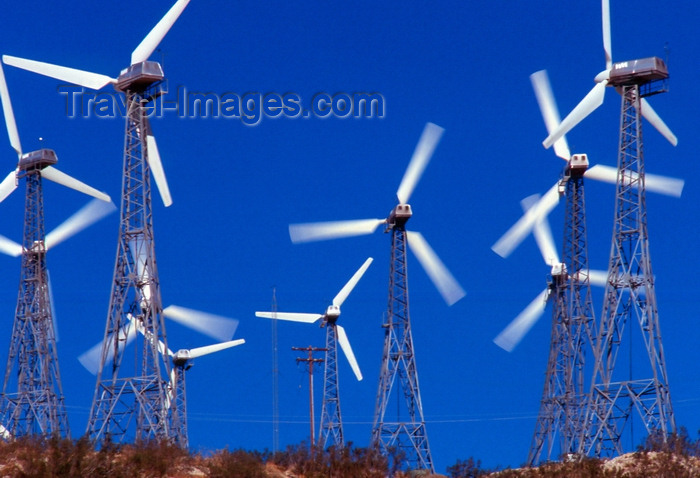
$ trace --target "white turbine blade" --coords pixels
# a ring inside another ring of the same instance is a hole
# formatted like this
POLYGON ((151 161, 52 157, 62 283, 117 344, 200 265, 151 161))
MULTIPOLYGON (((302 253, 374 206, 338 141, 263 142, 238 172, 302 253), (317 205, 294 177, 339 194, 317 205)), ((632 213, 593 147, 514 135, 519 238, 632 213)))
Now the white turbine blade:
POLYGON ((101 200, 93 199, 84 206, 51 232, 46 235, 45 240, 45 246, 47 250, 52 248, 115 211, 118 208, 111 202, 105 202, 101 200))
POLYGON ((174 397, 177 378, 178 368, 180 367, 172 366, 170 373, 170 378, 166 393, 165 402, 165 406, 166 410, 169 410, 174 397))
MULTIPOLYGON (((547 216, 541 216, 535 223, 533 229, 533 233, 544 260, 547 265, 552 266, 560 262, 547 216)), ((530 209, 536 205, 541 197, 537 194, 525 198, 521 201, 521 205, 525 214, 530 209)))
POLYGON ((58 170, 52 166, 49 166, 41 170, 41 177, 83 193, 106 202, 111 202, 111 198, 106 194, 74 178, 58 170))
POLYGON ((163 310, 163 314, 168 318, 194 330, 198 331, 212 338, 223 341, 230 340, 233 336, 238 325, 238 320, 173 305, 171 305, 163 310))
POLYGON ((544 312, 550 289, 546 288, 493 340, 500 347, 509 352, 513 350, 544 312))
POLYGON ((358 364, 349 342, 345 331, 343 327, 336 325, 336 328, 338 344, 340 345, 358 381, 361 381, 363 378, 358 364))
MULTIPOLYGON (((531 82, 537 98, 538 103, 548 134, 551 134, 559 125, 561 121, 558 109, 552 92, 546 69, 534 73, 530 76, 531 82)), ((557 156, 567 161, 572 157, 565 136, 563 136, 554 142, 554 149, 557 156)))
POLYGON ((443 128, 432 123, 427 123, 420 138, 397 192, 397 197, 400 203, 404 204, 408 202, 411 195, 425 168, 429 162, 436 147, 444 131, 443 128))
POLYGON ((596 84, 593 88, 584 98, 561 123, 543 142, 544 148, 549 148, 553 143, 566 134, 581 121, 602 104, 604 99, 605 89, 608 81, 604 80, 596 84))
POLYGON ((615 184, 617 183, 617 178, 618 172, 617 168, 603 165, 596 165, 586 170, 584 174, 584 178, 597 180, 608 183, 615 184))
POLYGON ((0 252, 14 257, 21 255, 22 251, 22 246, 19 244, 1 235, 0 236, 0 252))
POLYGON ((79 362, 91 373, 95 376, 98 372, 104 344, 103 342, 99 342, 88 350, 82 354, 78 358, 79 362))
POLYGON ((347 298, 356 285, 372 262, 373 258, 369 257, 363 264, 355 273, 335 297, 331 303, 335 306, 340 307, 347 298))
POLYGON ((55 309, 55 305, 53 293, 50 276, 49 270, 47 268, 46 272, 48 293, 48 298, 50 306, 52 321, 55 342, 59 342, 59 335, 57 322, 57 318, 55 309))
POLYGON ((605 53, 606 61, 606 69, 610 70, 612 66, 611 36, 610 8, 609 4, 609 0, 602 0, 602 17, 603 39, 603 44, 605 53))
POLYGON ((512 252, 530 232, 539 218, 547 216, 558 203, 559 199, 558 182, 546 192, 540 201, 526 212, 492 247, 492 250, 502 257, 507 258, 512 252))
POLYGON ((151 282, 151 275, 150 271, 151 265, 146 263, 147 259, 147 253, 146 248, 149 247, 148 243, 142 238, 133 238, 129 243, 129 250, 132 256, 138 279, 138 286, 141 296, 141 307, 146 308, 148 303, 153 295, 153 285, 151 282))
POLYGON ((255 312, 256 317, 284 320, 298 322, 308 323, 312 323, 318 320, 324 316, 321 314, 299 313, 271 312, 255 312))
POLYGON ((294 224, 289 226, 289 231, 290 237, 293 243, 307 242, 371 234, 376 230, 379 225, 385 223, 385 219, 363 219, 359 220, 338 221, 326 222, 294 224))
POLYGON ((645 98, 641 98, 641 112, 644 118, 662 134, 673 146, 677 146, 678 141, 676 137, 662 119, 658 115, 645 98))
POLYGON ((223 350, 246 343, 244 339, 238 339, 236 340, 229 341, 222 343, 216 344, 195 348, 189 350, 189 358, 193 359, 217 352, 223 350))
MULTIPOLYGON (((106 342, 99 342, 77 358, 79 361, 91 374, 96 375, 99 369, 104 347, 107 343, 110 348, 112 348, 113 335, 111 335, 106 342)), ((136 328, 129 325, 119 330, 119 340, 124 341, 122 349, 132 342, 137 333, 136 328)), ((113 354, 108 357, 104 365, 108 365, 114 358, 113 354)))
POLYGON ((607 285, 608 277, 608 271, 596 270, 589 270, 588 273, 589 284, 604 287, 607 285))
POLYGON ((4 201, 17 187, 17 171, 11 171, 0 184, 0 202, 4 201))
MULTIPOLYGON (((674 197, 681 197, 684 186, 684 180, 655 174, 645 173, 645 190, 674 197)), ((618 172, 617 168, 601 165, 595 165, 586 171, 584 175, 586 178, 599 180, 605 182, 616 184, 617 180, 618 172)), ((629 176, 631 180, 635 180, 639 177, 636 172, 631 172, 629 176)))
MULTIPOLYGON (((149 343, 154 344, 154 336, 151 332, 147 332, 142 323, 138 319, 134 318, 132 314, 127 314, 127 316, 134 328, 140 333, 147 339, 149 343)), ((162 355, 166 354, 171 357, 175 354, 168 348, 166 346, 164 342, 158 339, 158 353, 162 355)))
POLYGON ((2 105, 7 130, 11 146, 14 148, 20 158, 22 157, 22 152, 19 135, 17 128, 7 85, 2 67, 0 64, 0 98, 2 105))
POLYGON ((172 203, 172 200, 160 157, 155 138, 151 135, 146 136, 147 144, 147 159, 155 182, 160 194, 165 207, 169 207, 172 203))
POLYGON ((110 83, 116 83, 117 80, 104 75, 84 71, 42 62, 5 55, 2 58, 5 64, 13 66, 29 71, 94 90, 98 90, 110 83))
POLYGON ((406 233, 409 246, 436 287, 448 305, 452 305, 467 294, 432 249, 424 238, 420 233, 407 231, 406 233))
POLYGON ((653 174, 645 173, 644 177, 645 181, 645 190, 655 192, 662 194, 675 197, 681 197, 684 185, 684 180, 680 179, 657 175, 653 174))
POLYGON ((132 53, 131 58, 131 65, 146 61, 157 47, 178 18, 190 0, 178 0, 163 17, 135 49, 132 53))

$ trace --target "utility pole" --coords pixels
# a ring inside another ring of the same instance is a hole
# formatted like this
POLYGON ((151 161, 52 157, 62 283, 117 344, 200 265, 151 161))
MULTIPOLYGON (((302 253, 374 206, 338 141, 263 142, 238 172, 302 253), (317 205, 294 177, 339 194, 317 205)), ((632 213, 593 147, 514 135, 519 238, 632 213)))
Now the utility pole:
POLYGON ((313 453, 313 447, 315 443, 314 428, 314 410, 313 387, 313 367, 314 363, 320 363, 324 361, 324 359, 318 358, 313 358, 313 352, 325 352, 329 349, 323 348, 317 348, 310 346, 307 347, 292 347, 292 350, 297 351, 306 351, 308 355, 306 358, 302 358, 298 357, 296 360, 297 364, 300 362, 304 362, 308 364, 309 382, 310 412, 310 449, 313 453))

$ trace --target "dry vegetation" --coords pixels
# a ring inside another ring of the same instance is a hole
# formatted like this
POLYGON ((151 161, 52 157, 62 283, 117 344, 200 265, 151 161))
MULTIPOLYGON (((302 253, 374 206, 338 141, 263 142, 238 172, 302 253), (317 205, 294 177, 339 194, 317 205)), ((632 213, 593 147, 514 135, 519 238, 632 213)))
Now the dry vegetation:
MULTIPOLYGON (((105 444, 97 451, 88 440, 24 438, 10 443, 0 443, 0 477, 96 477, 107 476, 111 478, 156 477, 317 478, 382 478, 388 476, 399 478, 426 478, 431 475, 400 472, 392 464, 400 461, 400 455, 392 454, 387 458, 373 448, 355 448, 351 444, 344 448, 316 449, 311 452, 307 444, 298 444, 278 453, 237 450, 222 450, 206 456, 189 453, 169 444, 147 443, 136 445, 121 445, 105 444)), ((637 451, 609 460, 587 459, 546 464, 536 468, 493 470, 484 469, 475 459, 460 460, 446 469, 449 478, 547 478, 551 477, 582 478, 639 478, 658 477, 671 478, 700 477, 700 440, 691 440, 682 428, 679 433, 664 441, 660 435, 652 435, 637 451)))

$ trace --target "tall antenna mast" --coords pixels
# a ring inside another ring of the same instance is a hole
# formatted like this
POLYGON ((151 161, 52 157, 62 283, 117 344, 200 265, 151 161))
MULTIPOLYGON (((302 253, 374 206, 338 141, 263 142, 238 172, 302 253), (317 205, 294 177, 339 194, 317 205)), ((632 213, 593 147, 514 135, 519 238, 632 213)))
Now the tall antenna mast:
MULTIPOLYGON (((278 344, 278 327, 277 320, 271 320, 272 340, 272 391, 273 399, 272 403, 273 413, 273 452, 279 451, 279 377, 278 344)), ((276 288, 273 287, 271 310, 273 315, 277 316, 278 306, 276 296, 276 288)))

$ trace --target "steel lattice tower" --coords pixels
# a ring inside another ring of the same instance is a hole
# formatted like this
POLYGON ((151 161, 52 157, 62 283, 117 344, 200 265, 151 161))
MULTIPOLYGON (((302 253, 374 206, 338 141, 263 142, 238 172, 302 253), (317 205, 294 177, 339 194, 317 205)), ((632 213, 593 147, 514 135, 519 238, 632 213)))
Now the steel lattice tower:
POLYGON ((594 354, 595 361, 591 391, 591 402, 587 415, 587 433, 581 445, 583 454, 599 456, 621 454, 623 450, 622 435, 632 428, 636 411, 646 432, 658 431, 665 435, 676 430, 668 384, 648 242, 643 147, 641 121, 642 96, 663 92, 657 85, 635 75, 615 84, 622 95, 622 101, 615 216, 612 245, 603 309, 594 354), (623 378, 617 362, 622 348, 630 353, 629 374, 623 378), (632 365, 644 365, 645 369, 632 376, 632 365), (631 355, 633 344, 642 346, 633 348, 635 352, 643 351, 637 359, 631 355))
POLYGON ((29 435, 60 436, 66 437, 70 435, 61 383, 47 273, 41 169, 56 161, 52 161, 27 163, 20 161, 18 179, 23 176, 26 180, 26 197, 21 270, 18 299, 3 388, 1 417, 3 429, 0 434, 5 438, 29 435))
POLYGON ((418 383, 409 314, 406 250, 408 245, 448 305, 452 305, 464 296, 465 292, 432 249, 421 233, 406 230, 405 224, 413 216, 409 200, 445 130, 432 123, 427 123, 416 147, 396 193, 398 204, 394 206, 386 219, 375 218, 290 225, 289 230, 292 241, 296 243, 355 236, 374 233, 379 226, 384 224, 386 233, 391 232, 391 257, 387 316, 385 325, 385 338, 372 433, 371 444, 383 453, 396 459, 402 468, 435 471, 428 444, 418 383), (390 403, 398 403, 395 420, 389 409, 390 403))
POLYGON ((533 465, 578 452, 583 429, 588 392, 585 388, 585 357, 595 335, 595 321, 590 290, 585 213, 584 174, 588 165, 586 161, 573 167, 573 162, 582 156, 576 155, 570 161, 562 181, 565 185, 566 207, 564 230, 563 267, 559 274, 553 274, 550 286, 550 298, 553 302, 551 342, 541 405, 527 463, 533 465))
POLYGON ((179 360, 175 358, 171 374, 175 374, 175 388, 174 397, 171 391, 168 395, 168 402, 166 402, 166 409, 170 404, 170 400, 175 400, 175 406, 172 412, 172 429, 171 431, 174 443, 184 449, 188 449, 189 444, 188 439, 187 411, 186 404, 186 391, 185 372, 193 365, 187 360, 179 360))
POLYGON ((88 435, 95 441, 108 439, 120 442, 130 433, 137 441, 172 439, 173 434, 167 386, 171 372, 171 365, 167 356, 159 351, 157 343, 167 344, 154 246, 151 195, 151 172, 147 156, 152 149, 147 146, 147 138, 152 138, 145 108, 159 94, 158 83, 145 81, 132 83, 125 92, 128 110, 126 124, 119 237, 113 283, 101 358, 92 408, 87 428, 88 435), (152 338, 142 341, 127 358, 125 352, 128 335, 125 330, 135 333, 129 325, 132 317, 144 328, 144 336, 152 338))
POLYGON ((387 230, 391 230, 392 237, 389 292, 387 320, 383 326, 385 330, 385 337, 372 438, 373 445, 378 447, 385 455, 393 449, 405 453, 405 461, 410 469, 427 469, 434 473, 434 468, 427 437, 417 374, 409 313, 409 302, 407 274, 405 222, 409 217, 395 217, 399 214, 393 214, 394 222, 387 222, 387 230), (391 408, 392 402, 397 404, 395 420, 391 408))
POLYGON ((324 373, 324 391, 321 414, 318 444, 324 448, 331 446, 343 447, 345 443, 344 440, 340 405, 338 383, 337 346, 337 332, 335 323, 328 322, 326 329, 326 351, 324 373))

